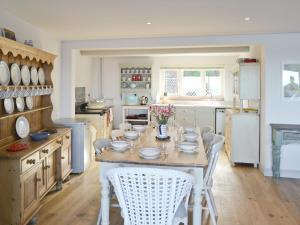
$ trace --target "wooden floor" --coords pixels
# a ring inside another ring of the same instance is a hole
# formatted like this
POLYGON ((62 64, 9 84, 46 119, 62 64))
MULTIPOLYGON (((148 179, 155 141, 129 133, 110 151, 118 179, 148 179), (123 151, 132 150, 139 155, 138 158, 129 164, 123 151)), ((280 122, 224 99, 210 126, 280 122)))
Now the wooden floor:
MULTIPOLYGON (((224 152, 219 161, 214 178, 214 186, 213 190, 219 214, 218 225, 300 225, 300 180, 292 179, 280 179, 276 181, 271 178, 265 177, 258 170, 251 167, 241 166, 231 167, 224 152)), ((39 225, 96 225, 100 199, 99 194, 100 190, 98 178, 98 165, 96 162, 87 172, 82 175, 72 176, 71 180, 64 184, 62 191, 48 195, 43 201, 43 205, 37 216, 39 225)), ((114 209, 111 213, 111 225, 116 225, 123 224, 118 210, 114 209)), ((204 224, 210 224, 209 218, 206 214, 204 217, 204 224)))

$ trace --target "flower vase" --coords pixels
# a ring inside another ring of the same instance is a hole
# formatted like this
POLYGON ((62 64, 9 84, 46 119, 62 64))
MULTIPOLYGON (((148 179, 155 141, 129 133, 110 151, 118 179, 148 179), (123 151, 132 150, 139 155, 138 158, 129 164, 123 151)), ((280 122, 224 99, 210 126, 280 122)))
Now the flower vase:
POLYGON ((166 138, 168 137, 167 126, 166 124, 159 124, 157 131, 157 136, 160 138, 166 138))

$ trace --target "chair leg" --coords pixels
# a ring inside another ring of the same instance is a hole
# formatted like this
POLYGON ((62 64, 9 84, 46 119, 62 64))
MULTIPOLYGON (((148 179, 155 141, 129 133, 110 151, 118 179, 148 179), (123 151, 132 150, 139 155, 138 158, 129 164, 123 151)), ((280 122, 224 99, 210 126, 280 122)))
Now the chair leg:
POLYGON ((102 217, 101 205, 100 207, 97 221, 97 225, 101 225, 101 215, 102 217))
POLYGON ((207 200, 207 204, 211 220, 212 220, 213 225, 217 225, 216 217, 213 206, 212 205, 212 201, 209 194, 208 195, 208 191, 206 191, 205 194, 205 196, 207 200))
POLYGON ((211 201, 213 209, 214 209, 215 216, 218 217, 218 213, 215 202, 214 197, 212 193, 211 189, 208 189, 208 193, 210 196, 211 201))

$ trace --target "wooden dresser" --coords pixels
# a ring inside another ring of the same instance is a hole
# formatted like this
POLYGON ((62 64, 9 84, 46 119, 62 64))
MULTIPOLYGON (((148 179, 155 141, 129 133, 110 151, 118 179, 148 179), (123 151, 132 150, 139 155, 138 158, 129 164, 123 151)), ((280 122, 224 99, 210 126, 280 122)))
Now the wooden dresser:
POLYGON ((20 139, 16 132, 16 121, 20 116, 24 117, 28 120, 30 128, 30 133, 55 129, 51 116, 53 108, 51 100, 51 94, 53 90, 53 84, 51 78, 51 73, 55 56, 42 50, 0 37, 0 60, 6 63, 11 70, 11 64, 17 64, 20 68, 25 64, 29 69, 33 67, 37 69, 42 68, 44 72, 45 83, 41 82, 34 84, 32 77, 29 84, 24 85, 23 80, 20 84, 16 85, 11 81, 6 85, 0 84, 0 225, 24 225, 28 223, 39 209, 41 200, 54 186, 58 191, 62 186, 62 181, 67 178, 71 171, 71 129, 67 128, 59 128, 45 140, 39 141, 32 141, 30 137, 20 139), (20 97, 24 98, 28 96, 32 98, 33 106, 31 109, 27 106, 24 110, 18 110, 15 108, 12 112, 8 113, 4 106, 5 98, 11 98, 16 106, 16 97, 20 97), (22 151, 16 152, 8 152, 7 150, 11 145, 17 143, 23 143, 27 144, 28 148, 22 151), (9 93, 21 93, 20 96, 13 95, 5 96, 9 93))

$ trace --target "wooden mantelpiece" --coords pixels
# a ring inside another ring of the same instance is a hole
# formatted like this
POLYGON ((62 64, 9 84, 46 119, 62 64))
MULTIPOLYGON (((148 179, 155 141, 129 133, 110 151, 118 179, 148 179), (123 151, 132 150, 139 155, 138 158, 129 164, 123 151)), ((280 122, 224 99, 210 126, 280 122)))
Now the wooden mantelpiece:
POLYGON ((34 60, 38 62, 40 61, 43 63, 52 64, 56 56, 55 55, 39 49, 11 40, 3 37, 0 37, 0 51, 1 51, 3 55, 7 55, 11 53, 13 57, 18 58, 16 57, 21 56, 21 59, 25 59, 27 58, 30 60, 34 60))

